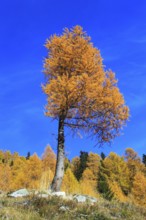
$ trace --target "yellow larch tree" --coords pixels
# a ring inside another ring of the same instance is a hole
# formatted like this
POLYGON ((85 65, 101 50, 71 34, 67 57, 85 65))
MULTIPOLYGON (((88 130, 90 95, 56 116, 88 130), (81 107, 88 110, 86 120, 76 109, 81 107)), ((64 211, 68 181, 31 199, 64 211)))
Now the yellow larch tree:
POLYGON ((42 171, 40 183, 40 189, 43 190, 47 190, 49 188, 54 176, 56 161, 56 156, 54 152, 51 147, 51 146, 48 145, 45 149, 45 150, 42 156, 42 171))
POLYGON ((97 180, 99 168, 101 158, 100 157, 98 154, 91 152, 88 154, 87 163, 87 168, 91 170, 92 171, 94 175, 96 180, 97 180))
POLYGON ((42 162, 38 156, 36 155, 38 154, 32 154, 34 155, 30 156, 29 160, 26 160, 26 164, 24 172, 25 172, 25 187, 29 189, 39 189, 40 187, 40 183, 42 171, 42 162))
POLYGON ((139 172, 146 173, 145 165, 142 162, 140 158, 137 153, 138 152, 135 152, 132 148, 128 148, 125 150, 125 154, 124 156, 127 166, 129 170, 130 185, 130 189, 132 189, 133 184, 135 175, 139 172))
POLYGON ((97 197, 98 193, 97 192, 97 178, 94 174, 93 171, 88 168, 86 168, 83 173, 80 181, 81 192, 82 194, 86 194, 88 195, 97 197))
POLYGON ((78 193, 80 192, 80 188, 79 183, 75 177, 73 173, 70 168, 67 168, 65 172, 64 179, 63 177, 62 190, 64 190, 66 193, 71 194, 78 193))
POLYGON ((13 161, 13 166, 11 167, 12 173, 12 179, 13 177, 12 185, 12 189, 15 190, 22 188, 26 187, 25 186, 25 182, 26 180, 25 177, 26 179, 25 167, 27 163, 26 164, 26 159, 21 158, 20 156, 16 156, 13 161))
POLYGON ((128 109, 124 102, 124 99, 117 86, 117 81, 112 71, 105 71, 103 65, 101 56, 99 50, 93 46, 90 39, 80 26, 76 26, 71 29, 65 29, 62 35, 58 36, 56 34, 48 39, 45 45, 48 51, 48 54, 44 62, 44 71, 46 78, 46 82, 43 86, 43 90, 47 97, 46 116, 52 117, 58 121, 58 136, 57 159, 56 170, 52 185, 52 190, 56 191, 60 190, 61 185, 64 173, 64 161, 65 155, 64 144, 65 140, 64 133, 64 127, 66 126, 75 132, 81 130, 88 132, 89 135, 93 135, 96 139, 97 143, 101 144, 107 142, 109 142, 119 134, 120 129, 125 123, 129 116, 128 109))
POLYGON ((52 172, 55 172, 56 158, 56 156, 54 152, 51 147, 51 146, 48 145, 45 149, 45 150, 42 156, 42 165, 44 170, 48 170, 48 168, 51 169, 52 172))
POLYGON ((118 182, 108 180, 109 193, 111 196, 111 198, 117 200, 121 202, 125 202, 128 201, 128 197, 126 196, 125 195, 122 190, 118 183, 118 182))
POLYGON ((97 197, 97 188, 98 176, 100 160, 100 156, 98 154, 90 152, 88 155, 87 161, 86 166, 87 164, 87 168, 84 171, 82 175, 82 177, 80 181, 81 187, 82 190, 83 188, 83 192, 81 193, 88 194, 94 196, 96 195, 97 197))
POLYGON ((146 178, 143 173, 139 171, 139 173, 138 171, 134 177, 133 185, 131 193, 133 197, 134 202, 138 204, 146 207, 146 178))
POLYGON ((42 191, 48 190, 48 189, 50 186, 52 182, 54 175, 53 171, 49 168, 46 170, 43 169, 42 171, 39 185, 39 189, 42 191))
POLYGON ((121 157, 115 153, 111 152, 108 157, 105 158, 101 163, 99 175, 99 180, 98 187, 99 185, 99 190, 103 195, 105 197, 109 199, 113 197, 118 197, 118 192, 119 194, 119 200, 123 201, 128 194, 130 190, 130 185, 129 170, 126 163, 125 162, 123 157, 121 157))
POLYGON ((78 179, 79 173, 80 169, 79 171, 80 163, 80 158, 77 156, 73 158, 71 162, 71 169, 76 178, 78 179))
POLYGON ((12 174, 10 166, 7 164, 1 164, 0 167, 0 189, 6 192, 8 192, 12 190, 11 183, 12 185, 12 174))

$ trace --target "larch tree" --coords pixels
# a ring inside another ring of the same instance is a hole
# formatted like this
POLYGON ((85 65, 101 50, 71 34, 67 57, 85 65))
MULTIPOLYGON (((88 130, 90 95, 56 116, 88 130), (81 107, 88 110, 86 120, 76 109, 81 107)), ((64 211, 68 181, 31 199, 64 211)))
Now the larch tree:
POLYGON ((40 185, 40 183, 42 172, 42 162, 39 157, 38 157, 36 153, 34 153, 30 158, 29 160, 26 160, 26 164, 27 163, 24 169, 25 177, 25 187, 31 189, 38 189, 40 185))
POLYGON ((12 174, 10 166, 7 164, 1 164, 0 169, 0 189, 6 192, 10 191, 11 190, 12 180, 12 174))
POLYGON ((77 156, 73 158, 71 162, 71 169, 77 180, 79 179, 80 173, 80 169, 79 171, 80 165, 80 158, 77 156))
POLYGON ((100 156, 98 154, 90 152, 88 155, 87 161, 86 163, 86 167, 82 174, 81 181, 80 181, 82 185, 90 185, 90 190, 91 188, 93 193, 93 191, 96 192, 97 190, 98 174, 99 170, 100 160, 100 156))
POLYGON ((45 149, 45 150, 42 156, 42 162, 43 170, 46 170, 51 169, 51 171, 55 172, 56 158, 56 156, 54 152, 50 146, 48 145, 45 149))
POLYGON ((56 156, 54 152, 50 146, 48 145, 45 149, 45 150, 42 156, 42 172, 40 184, 40 189, 43 190, 47 190, 51 183, 54 176, 56 163, 56 156))
POLYGON ((20 189, 25 187, 25 183, 26 175, 25 168, 27 163, 26 162, 26 158, 24 161, 18 154, 17 157, 16 156, 13 162, 13 166, 11 167, 12 177, 13 180, 11 186, 12 184, 12 190, 16 190, 20 188, 20 189))
POLYGON ((78 130, 82 130, 95 137, 98 144, 109 142, 118 135, 121 128, 125 123, 128 118, 129 114, 128 108, 125 104, 124 99, 117 86, 117 81, 112 71, 105 71, 104 68, 99 50, 92 44, 89 36, 83 30, 81 26, 76 26, 71 29, 65 29, 61 36, 53 35, 47 40, 45 45, 48 51, 48 54, 44 62, 44 72, 47 80, 43 86, 43 92, 47 95, 46 116, 52 117, 58 121, 58 135, 57 158, 56 170, 51 189, 54 191, 59 191, 61 186, 62 180, 64 173, 64 156, 65 158, 64 144, 65 140, 64 131, 65 126, 69 128, 74 132, 78 132, 78 130))
POLYGON ((100 180, 98 185, 101 192, 105 193, 106 189, 108 192, 108 189, 107 184, 112 185, 113 183, 117 183, 125 195, 128 195, 130 186, 129 171, 129 170, 126 163, 123 158, 118 155, 115 153, 111 152, 108 157, 107 157, 102 161, 100 169, 99 176, 100 180))
POLYGON ((67 168, 65 172, 65 174, 63 180, 62 189, 66 191, 65 192, 69 193, 69 194, 73 193, 71 194, 75 193, 79 193, 79 182, 78 182, 70 168, 67 168))
POLYGON ((125 151, 125 153, 124 158, 127 164, 127 166, 129 170, 130 185, 130 189, 132 189, 133 184, 135 175, 139 172, 146 173, 145 165, 142 162, 140 158, 137 153, 138 152, 136 152, 131 148, 127 148, 125 151))
POLYGON ((142 206, 146 206, 146 178, 142 172, 137 172, 134 178, 133 186, 132 189, 132 193, 131 191, 133 198, 134 196, 134 202, 135 202, 140 205, 142 206))

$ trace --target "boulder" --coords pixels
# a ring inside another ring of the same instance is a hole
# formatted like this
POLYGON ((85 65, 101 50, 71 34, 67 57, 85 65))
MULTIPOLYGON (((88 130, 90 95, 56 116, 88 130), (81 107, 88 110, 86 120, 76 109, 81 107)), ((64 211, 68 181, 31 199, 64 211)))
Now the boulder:
POLYGON ((77 201, 78 203, 82 203, 87 202, 91 204, 93 204, 97 202, 97 199, 93 197, 86 195, 74 195, 73 198, 73 200, 77 201))
POLYGON ((60 192, 53 192, 49 195, 54 196, 56 196, 64 198, 66 198, 66 193, 62 191, 58 191, 60 192))
POLYGON ((73 201, 74 200, 80 203, 86 202, 86 197, 82 195, 74 195, 73 197, 73 201))
POLYGON ((89 196, 86 196, 87 202, 91 203, 92 204, 96 203, 97 202, 97 198, 89 196))
POLYGON ((39 196, 37 197, 44 198, 48 198, 50 196, 47 194, 42 193, 37 195, 39 196))
POLYGON ((19 190, 18 190, 10 194, 8 194, 8 196, 12 197, 16 197, 14 198, 19 197, 24 197, 29 195, 29 193, 27 189, 21 189, 19 190))

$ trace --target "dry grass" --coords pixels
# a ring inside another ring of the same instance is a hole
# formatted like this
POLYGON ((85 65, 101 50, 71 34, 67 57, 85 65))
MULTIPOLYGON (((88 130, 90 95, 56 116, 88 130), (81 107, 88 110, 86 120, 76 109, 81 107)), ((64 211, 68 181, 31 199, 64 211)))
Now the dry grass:
POLYGON ((5 220, 44 220, 77 220, 81 219, 98 220, 113 220, 111 219, 118 220, 146 220, 146 209, 139 207, 133 205, 129 203, 121 203, 114 201, 108 201, 101 198, 98 201, 96 205, 82 204, 78 204, 74 201, 66 201, 55 197, 46 199, 42 198, 32 197, 25 198, 1 198, 0 203, 0 219, 5 220), (67 207, 67 211, 60 210, 61 206, 67 207))

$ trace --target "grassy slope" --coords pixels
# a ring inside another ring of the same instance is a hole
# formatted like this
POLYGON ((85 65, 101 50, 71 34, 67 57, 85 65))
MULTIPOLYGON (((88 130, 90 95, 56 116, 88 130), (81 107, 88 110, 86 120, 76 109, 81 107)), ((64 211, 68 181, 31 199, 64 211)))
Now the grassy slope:
POLYGON ((113 220, 111 219, 120 220, 146 220, 146 209, 139 207, 126 203, 121 203, 114 201, 110 202, 102 199, 99 199, 96 205, 82 204, 78 204, 74 201, 66 201, 59 198, 48 198, 48 199, 33 197, 29 198, 0 198, 0 219, 15 220, 41 220, 45 219, 50 220, 76 220, 80 219, 99 220, 113 220), (66 206, 70 209, 67 211, 62 211, 58 209, 62 206, 66 206))

